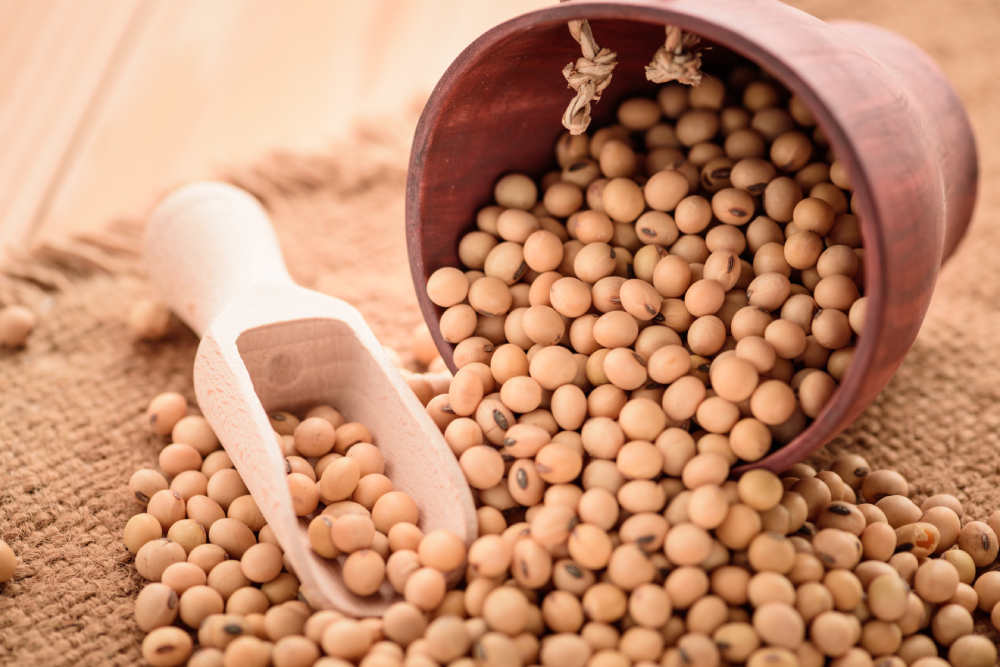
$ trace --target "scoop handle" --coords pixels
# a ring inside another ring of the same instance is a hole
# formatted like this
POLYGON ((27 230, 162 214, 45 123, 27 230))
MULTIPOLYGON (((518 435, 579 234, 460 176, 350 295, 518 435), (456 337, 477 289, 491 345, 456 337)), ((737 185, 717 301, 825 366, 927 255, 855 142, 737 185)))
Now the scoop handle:
POLYGON ((163 200, 151 215, 145 237, 145 250, 150 278, 172 310, 200 336, 223 309, 237 295, 262 284, 294 283, 287 270, 274 229, 266 212, 258 200, 244 190, 225 183, 205 181, 183 186, 163 200))

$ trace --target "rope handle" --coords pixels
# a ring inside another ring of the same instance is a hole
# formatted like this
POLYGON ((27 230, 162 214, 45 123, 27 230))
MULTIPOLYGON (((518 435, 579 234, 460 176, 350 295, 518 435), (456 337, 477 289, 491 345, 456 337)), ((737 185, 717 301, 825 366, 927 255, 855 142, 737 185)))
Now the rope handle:
POLYGON ((576 90, 576 96, 572 99, 563 116, 562 123, 574 136, 585 132, 591 120, 591 104, 600 101, 601 94, 611 81, 612 73, 617 63, 617 53, 606 48, 600 48, 596 43, 587 20, 569 20, 568 25, 571 35, 581 45, 582 57, 566 65, 562 71, 570 88, 576 90))
POLYGON ((645 68, 647 80, 657 83, 664 83, 675 80, 681 83, 697 87, 700 83, 702 78, 700 52, 691 50, 700 42, 700 37, 691 33, 683 32, 678 26, 666 25, 665 29, 666 35, 665 44, 657 50, 651 63, 645 68))
MULTIPOLYGON (((563 116, 562 122, 572 135, 583 134, 591 122, 591 105, 600 101, 602 93, 610 83, 613 71, 617 64, 617 52, 597 46, 587 19, 569 20, 568 27, 571 35, 581 46, 582 56, 575 61, 567 64, 562 71, 569 87, 576 91, 563 116)), ((698 86, 702 77, 700 52, 692 50, 701 41, 698 36, 681 30, 678 26, 665 25, 665 43, 656 52, 651 63, 645 67, 646 79, 656 83, 664 83, 676 80, 683 84, 698 86)))

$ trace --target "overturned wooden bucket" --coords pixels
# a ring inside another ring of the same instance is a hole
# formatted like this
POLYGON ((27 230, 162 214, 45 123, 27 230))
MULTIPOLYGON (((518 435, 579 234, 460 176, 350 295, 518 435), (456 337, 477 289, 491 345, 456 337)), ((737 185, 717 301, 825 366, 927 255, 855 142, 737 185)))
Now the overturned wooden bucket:
POLYGON ((563 129, 559 122, 570 96, 560 70, 579 55, 579 46, 568 36, 567 21, 586 18, 599 41, 617 51, 619 64, 601 102, 594 106, 594 127, 612 123, 618 102, 633 95, 652 95, 656 86, 646 81, 644 69, 664 40, 664 25, 675 25, 702 38, 705 72, 727 67, 743 58, 759 66, 804 102, 850 177, 862 225, 865 253, 865 294, 868 298, 864 333, 858 340, 850 367, 824 409, 800 435, 750 466, 782 471, 822 447, 857 418, 887 384, 914 341, 928 307, 941 262, 953 253, 971 217, 977 186, 977 154, 969 120, 955 92, 935 63, 914 44, 885 29, 853 21, 824 22, 776 0, 576 0, 520 16, 487 32, 462 52, 438 83, 419 122, 412 151, 407 188, 407 232, 411 269, 421 308, 443 358, 454 371, 453 346, 442 339, 437 327, 442 310, 429 300, 425 281, 438 267, 459 266, 457 247, 462 234, 474 228, 475 212, 491 202, 493 186, 501 175, 515 170, 539 179, 553 164, 552 147, 563 129))

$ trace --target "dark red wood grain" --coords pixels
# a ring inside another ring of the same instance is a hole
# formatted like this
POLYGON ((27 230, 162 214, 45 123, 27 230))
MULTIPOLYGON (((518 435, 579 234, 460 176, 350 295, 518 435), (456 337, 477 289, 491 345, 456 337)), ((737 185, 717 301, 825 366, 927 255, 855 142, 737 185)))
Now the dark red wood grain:
POLYGON ((881 28, 853 22, 826 23, 776 0, 576 0, 520 16, 489 31, 466 49, 450 67, 427 102, 414 139, 407 186, 407 235, 412 274, 421 308, 444 359, 453 368, 452 347, 440 338, 437 325, 441 311, 426 298, 426 279, 436 268, 458 265, 457 243, 474 225, 475 211, 491 202, 493 184, 503 174, 514 170, 538 177, 553 165, 553 144, 562 131, 560 117, 572 95, 561 75, 562 67, 579 56, 579 47, 568 34, 567 20, 587 17, 598 44, 618 51, 619 64, 602 101, 593 108, 595 125, 610 123, 619 99, 636 94, 654 94, 655 86, 645 81, 643 69, 664 39, 663 24, 670 23, 699 34, 712 49, 705 52, 705 70, 735 54, 757 63, 804 100, 847 169, 859 201, 866 256, 867 320, 851 366, 828 405, 804 433, 752 466, 782 471, 822 446, 854 420, 886 385, 914 341, 929 303, 941 262, 954 250, 971 216, 977 185, 977 155, 969 121, 954 91, 934 62, 913 44, 881 28))

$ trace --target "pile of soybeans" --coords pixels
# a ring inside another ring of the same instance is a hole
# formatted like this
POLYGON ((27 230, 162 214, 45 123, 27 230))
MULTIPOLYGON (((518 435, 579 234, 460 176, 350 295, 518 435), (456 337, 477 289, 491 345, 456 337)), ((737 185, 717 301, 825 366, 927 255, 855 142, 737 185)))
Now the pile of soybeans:
POLYGON ((760 469, 729 479, 737 461, 754 461, 798 435, 821 411, 846 371, 864 319, 864 253, 847 177, 802 104, 761 72, 739 67, 723 81, 706 77, 698 88, 664 85, 655 100, 635 97, 620 105, 617 125, 557 141, 558 166, 537 184, 520 173, 504 176, 457 251, 463 266, 436 270, 427 287, 459 370, 439 396, 420 375, 407 376, 458 459, 477 501, 479 537, 468 547, 446 530, 423 534, 419 507, 385 476, 381 454, 368 429, 329 406, 271 416, 297 512, 309 522, 309 542, 322 557, 342 559, 347 586, 363 596, 388 583, 400 596, 382 618, 354 619, 308 607, 270 529, 208 424, 177 394, 158 395, 149 406, 150 427, 173 441, 160 452, 160 470, 138 470, 129 487, 145 511, 129 520, 124 539, 148 583, 135 602, 145 657, 152 665, 318 667, 528 666, 563 667, 822 667, 990 667, 998 657, 993 642, 973 633, 976 616, 985 611, 1000 628, 1000 572, 984 571, 997 559, 1000 511, 983 521, 967 517, 959 499, 942 493, 914 503, 906 480, 892 470, 873 470, 860 455, 841 456, 827 472, 800 463, 781 476, 760 469))
MULTIPOLYGON (((599 475, 546 484, 534 469, 530 485, 509 482, 509 494, 480 495, 479 537, 467 551, 459 539, 440 530, 424 536, 406 502, 379 478, 375 443, 352 442, 362 430, 325 405, 301 422, 284 412, 272 416, 285 448, 291 493, 302 496, 303 480, 319 473, 310 497, 324 497, 323 481, 337 461, 351 461, 388 491, 372 494, 358 481, 348 500, 312 505, 310 539, 323 556, 347 553, 344 576, 356 590, 388 581, 401 597, 381 618, 349 619, 336 612, 315 610, 298 598, 298 580, 284 566, 281 549, 204 418, 186 415, 187 403, 176 394, 164 394, 151 403, 154 430, 171 432, 174 442, 161 451, 160 469, 136 471, 129 489, 146 510, 130 519, 124 536, 140 574, 151 581, 136 599, 136 619, 146 635, 142 653, 152 665, 252 665, 346 667, 517 665, 711 667, 717 665, 779 666, 988 667, 996 662, 997 650, 989 639, 973 634, 974 616, 987 611, 1000 626, 1000 571, 983 572, 997 557, 1000 514, 962 525, 963 507, 954 495, 934 495, 917 506, 907 496, 908 484, 897 472, 872 470, 860 456, 843 456, 824 473, 800 463, 782 477, 757 469, 732 482, 719 454, 698 454, 693 439, 678 432, 667 453, 655 446, 632 457, 624 445, 599 475), (328 420, 337 450, 306 459, 293 453, 312 418, 328 420), (627 493, 629 461, 656 470, 658 492, 649 497, 627 493), (446 592, 446 573, 464 567, 460 586, 446 592), (405 510, 386 513, 378 510, 382 498, 405 510), (676 476, 662 469, 677 464, 676 476)), ((464 467, 472 482, 482 472, 466 458, 464 467)))

